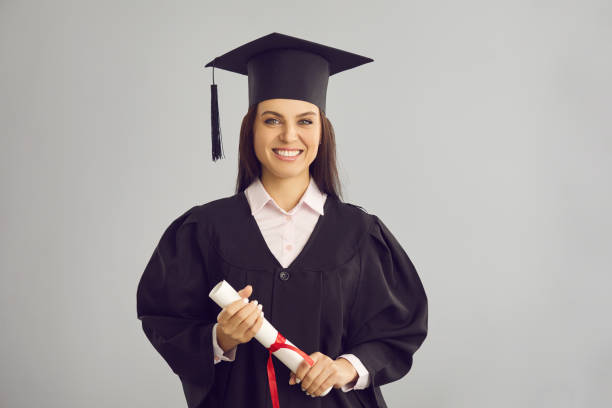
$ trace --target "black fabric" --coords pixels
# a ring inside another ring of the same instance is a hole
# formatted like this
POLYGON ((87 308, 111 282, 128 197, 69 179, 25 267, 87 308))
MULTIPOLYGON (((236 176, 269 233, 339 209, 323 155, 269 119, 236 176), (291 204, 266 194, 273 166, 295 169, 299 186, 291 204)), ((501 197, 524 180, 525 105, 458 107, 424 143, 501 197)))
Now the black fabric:
POLYGON ((234 362, 213 363, 212 328, 220 309, 207 295, 213 286, 224 278, 237 290, 250 283, 253 287, 252 299, 257 299, 263 306, 266 318, 287 338, 308 354, 319 351, 334 359, 345 353, 356 354, 372 376, 368 389, 346 392, 333 388, 327 396, 314 398, 307 396, 298 385, 289 386, 289 369, 274 357, 281 408, 322 407, 387 407, 379 387, 403 377, 411 368, 415 351, 420 347, 427 335, 427 298, 419 277, 409 257, 381 220, 357 207, 328 196, 321 216, 302 251, 288 268, 283 268, 270 251, 251 212, 245 194, 241 193, 190 208, 173 221, 163 234, 143 273, 137 289, 137 315, 148 339, 181 381, 188 407, 272 407, 266 372, 268 351, 254 339, 238 346, 234 362))
POLYGON ((322 57, 305 51, 289 49, 276 49, 259 54, 248 61, 249 107, 265 100, 277 98, 304 100, 318 106, 321 111, 326 112, 326 96, 329 77, 329 63, 322 57))
POLYGON ((248 91, 249 107, 265 99, 280 98, 305 100, 318 106, 322 111, 326 113, 326 95, 329 76, 373 61, 373 59, 350 52, 281 33, 274 32, 246 43, 208 62, 204 67, 213 67, 248 76, 248 91))

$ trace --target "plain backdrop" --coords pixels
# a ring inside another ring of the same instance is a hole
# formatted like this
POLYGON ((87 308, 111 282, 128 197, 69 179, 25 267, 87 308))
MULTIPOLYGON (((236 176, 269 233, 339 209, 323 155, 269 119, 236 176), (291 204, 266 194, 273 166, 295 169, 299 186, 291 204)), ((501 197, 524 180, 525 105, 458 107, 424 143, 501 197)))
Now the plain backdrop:
POLYGON ((4 1, 0 1, 1 257, 0 304, 1 332, 0 405, 4 407, 186 407, 179 379, 147 340, 136 316, 135 293, 140 276, 166 226, 189 207, 234 194, 239 127, 248 105, 247 77, 216 69, 225 159, 212 163, 210 139, 210 86, 213 72, 203 64, 241 44, 276 31, 371 57, 375 62, 330 77, 326 111, 335 128, 344 199, 378 215, 396 236, 416 266, 429 298, 429 333, 407 376, 381 388, 390 407, 557 407, 602 407, 611 405, 612 327, 611 321, 612 203, 612 4, 609 0, 503 1, 213 1, 4 1))

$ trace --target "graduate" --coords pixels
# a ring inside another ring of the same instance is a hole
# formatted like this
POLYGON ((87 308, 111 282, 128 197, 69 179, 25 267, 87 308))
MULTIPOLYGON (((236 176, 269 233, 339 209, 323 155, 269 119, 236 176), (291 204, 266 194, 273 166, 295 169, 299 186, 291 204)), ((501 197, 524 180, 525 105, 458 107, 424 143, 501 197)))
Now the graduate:
POLYGON ((214 67, 248 76, 248 110, 242 122, 239 146, 239 167, 235 194, 192 207, 178 215, 165 229, 144 270, 137 288, 137 313, 146 337, 180 380, 189 408, 218 407, 282 408, 346 407, 387 407, 379 386, 398 380, 410 372, 414 354, 427 336, 427 296, 411 259, 381 219, 358 206, 342 201, 337 171, 334 132, 326 113, 326 93, 329 76, 374 61, 367 57, 279 33, 272 33, 243 45, 207 63, 213 69, 212 102, 212 131, 213 161, 223 157, 214 67), (267 368, 270 351, 253 339, 265 317, 277 330, 311 358, 312 364, 303 361, 295 374, 274 356, 267 368), (221 309, 208 295, 212 288, 224 279, 237 290, 242 298, 221 309))

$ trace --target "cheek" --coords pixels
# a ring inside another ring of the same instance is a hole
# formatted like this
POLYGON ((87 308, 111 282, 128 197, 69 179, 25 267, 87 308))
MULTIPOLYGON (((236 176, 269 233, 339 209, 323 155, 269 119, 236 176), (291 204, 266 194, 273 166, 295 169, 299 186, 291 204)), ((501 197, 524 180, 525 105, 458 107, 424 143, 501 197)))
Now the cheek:
POLYGON ((261 145, 261 138, 259 138, 256 136, 254 136, 253 142, 253 146, 256 153, 259 154, 260 151, 262 150, 261 145))
POLYGON ((320 138, 319 133, 313 131, 312 135, 309 135, 305 142, 307 145, 308 150, 310 155, 315 155, 318 149, 319 145, 320 138))
POLYGON ((254 133, 253 144, 256 156, 259 157, 263 157, 267 144, 267 142, 265 132, 257 131, 256 132, 254 128, 254 133))

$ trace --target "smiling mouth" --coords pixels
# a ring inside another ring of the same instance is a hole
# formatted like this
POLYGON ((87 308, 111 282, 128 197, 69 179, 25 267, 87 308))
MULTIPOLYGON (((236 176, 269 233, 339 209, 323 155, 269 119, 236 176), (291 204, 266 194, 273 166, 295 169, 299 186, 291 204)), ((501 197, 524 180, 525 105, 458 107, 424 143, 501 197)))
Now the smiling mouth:
POLYGON ((301 149, 278 149, 274 148, 273 151, 277 154, 284 157, 295 157, 301 154, 304 151, 301 149))

